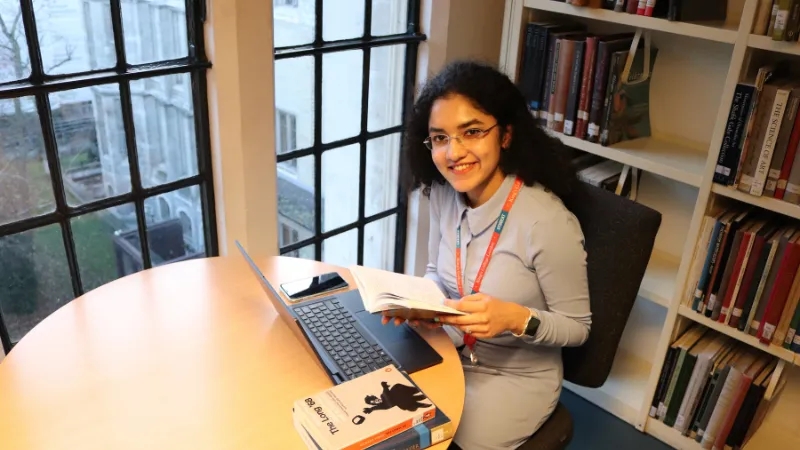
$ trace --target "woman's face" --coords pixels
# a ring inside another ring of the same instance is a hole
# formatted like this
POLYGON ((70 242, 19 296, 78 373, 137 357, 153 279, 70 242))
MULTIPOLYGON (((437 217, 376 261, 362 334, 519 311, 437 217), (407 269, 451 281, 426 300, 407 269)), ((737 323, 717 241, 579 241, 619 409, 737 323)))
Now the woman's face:
POLYGON ((431 107, 428 132, 432 142, 432 158, 438 170, 457 192, 471 194, 479 193, 494 180, 503 177, 498 166, 502 149, 510 143, 510 133, 504 133, 502 141, 499 137, 501 131, 495 118, 475 108, 469 99, 459 94, 453 94, 436 100, 431 107), (452 138, 448 141, 440 135, 447 135, 452 138), (461 138, 455 140, 454 135, 461 138))

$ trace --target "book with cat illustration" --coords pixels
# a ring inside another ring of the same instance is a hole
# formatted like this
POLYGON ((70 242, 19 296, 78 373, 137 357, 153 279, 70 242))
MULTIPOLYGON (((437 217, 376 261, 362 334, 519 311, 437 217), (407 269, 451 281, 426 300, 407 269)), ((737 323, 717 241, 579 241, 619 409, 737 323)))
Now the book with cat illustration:
POLYGON ((387 315, 421 319, 432 318, 438 314, 449 314, 462 315, 466 313, 444 305, 445 295, 433 280, 421 277, 417 277, 361 266, 351 266, 349 269, 354 279, 363 301, 365 310, 371 313, 381 312, 387 315))
POLYGON ((434 418, 436 414, 436 407, 411 379, 391 364, 367 374, 313 395, 299 399, 293 404, 293 413, 296 424, 300 424, 318 447, 327 450, 359 450, 371 447, 386 440, 418 426, 434 418))

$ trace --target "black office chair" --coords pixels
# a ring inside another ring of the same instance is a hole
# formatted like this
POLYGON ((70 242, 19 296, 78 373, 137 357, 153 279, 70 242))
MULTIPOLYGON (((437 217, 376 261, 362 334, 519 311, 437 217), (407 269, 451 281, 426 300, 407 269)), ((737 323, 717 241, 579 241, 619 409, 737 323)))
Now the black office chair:
MULTIPOLYGON (((604 384, 610 372, 621 337, 635 300, 651 255, 656 235, 661 223, 661 213, 604 190, 580 182, 575 194, 578 200, 572 208, 582 226, 588 258, 587 265, 592 317, 592 327, 589 338, 583 346, 563 349, 564 379, 581 386, 596 388, 604 384)), ((518 449, 523 450, 558 450, 566 448, 572 437, 573 429, 571 415, 560 402, 555 411, 543 426, 526 442, 518 449)))

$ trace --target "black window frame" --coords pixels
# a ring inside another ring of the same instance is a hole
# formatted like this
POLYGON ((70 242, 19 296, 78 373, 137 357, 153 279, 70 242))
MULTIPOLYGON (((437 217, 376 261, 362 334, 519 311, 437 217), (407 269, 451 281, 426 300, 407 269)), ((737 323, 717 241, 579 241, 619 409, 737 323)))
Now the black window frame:
MULTIPOLYGON (((402 186, 398 186, 397 206, 367 217, 365 215, 367 141, 405 131, 404 120, 409 110, 413 106, 419 44, 428 38, 419 30, 420 0, 408 0, 407 13, 407 28, 404 33, 382 36, 372 36, 372 0, 364 0, 364 28, 362 37, 327 42, 323 38, 323 0, 315 0, 315 33, 313 43, 274 48, 274 61, 309 56, 314 57, 314 142, 310 147, 276 155, 278 164, 309 156, 314 156, 314 233, 312 237, 279 248, 280 255, 289 255, 306 246, 314 245, 315 259, 322 262, 322 242, 357 228, 358 232, 357 264, 362 265, 364 257, 364 230, 366 225, 396 214, 394 272, 403 272, 405 263, 405 250, 407 230, 407 196, 402 186), (322 91, 323 55, 348 50, 363 50, 360 131, 358 135, 327 143, 322 143, 322 91), (360 152, 358 217, 356 221, 322 233, 322 213, 324 192, 322 192, 322 156, 324 152, 359 143, 360 152), (375 131, 367 131, 371 48, 400 44, 406 45, 403 84, 401 124, 375 131)), ((403 180, 403 165, 397 162, 400 166, 398 179, 403 180)))
MULTIPOLYGON (((110 0, 111 20, 117 64, 111 68, 59 75, 47 75, 44 70, 33 5, 33 0, 20 0, 22 21, 24 28, 30 63, 30 75, 26 79, 0 83, 0 100, 31 96, 35 98, 55 202, 55 211, 48 213, 0 225, 0 238, 52 225, 59 225, 68 264, 74 299, 84 294, 78 262, 71 221, 80 216, 130 203, 135 205, 139 241, 144 270, 152 267, 144 206, 145 200, 163 194, 194 186, 200 190, 206 256, 219 255, 209 129, 209 117, 207 91, 207 70, 212 67, 206 56, 204 29, 206 13, 204 0, 185 0, 188 55, 182 58, 135 65, 127 63, 124 41, 121 0, 110 0), (107 84, 117 84, 119 88, 125 137, 130 170, 131 192, 110 197, 77 206, 68 206, 64 187, 49 98, 51 93, 107 84), (189 74, 191 78, 191 95, 194 112, 195 136, 198 174, 174 181, 146 188, 142 186, 135 133, 130 82, 136 80, 177 74, 189 74)), ((6 353, 12 349, 13 345, 0 307, 0 340, 6 353)))

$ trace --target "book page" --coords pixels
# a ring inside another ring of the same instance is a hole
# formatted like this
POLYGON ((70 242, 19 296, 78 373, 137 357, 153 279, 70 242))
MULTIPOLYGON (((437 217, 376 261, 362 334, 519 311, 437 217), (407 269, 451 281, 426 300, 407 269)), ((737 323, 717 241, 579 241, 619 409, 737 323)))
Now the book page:
POLYGON ((453 314, 465 314, 459 311, 444 305, 445 296, 434 281, 429 279, 360 266, 350 266, 350 270, 355 280, 363 299, 366 310, 372 313, 401 308, 415 309, 453 314))

